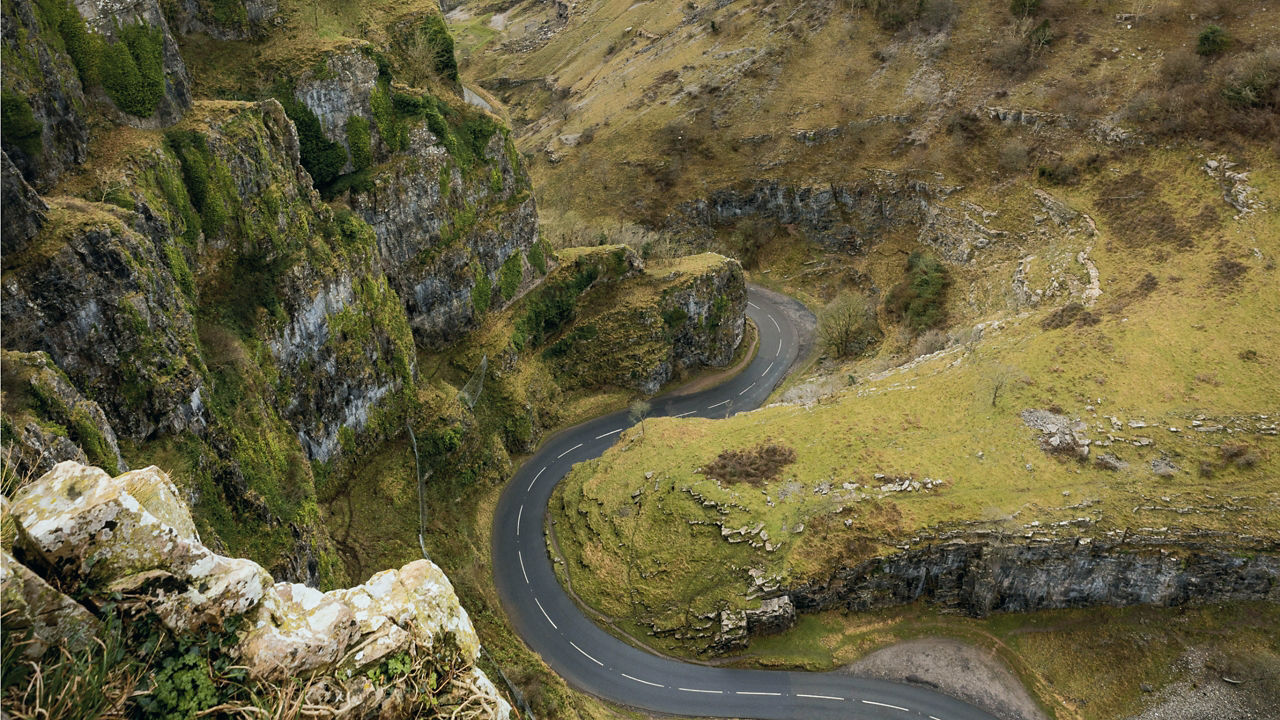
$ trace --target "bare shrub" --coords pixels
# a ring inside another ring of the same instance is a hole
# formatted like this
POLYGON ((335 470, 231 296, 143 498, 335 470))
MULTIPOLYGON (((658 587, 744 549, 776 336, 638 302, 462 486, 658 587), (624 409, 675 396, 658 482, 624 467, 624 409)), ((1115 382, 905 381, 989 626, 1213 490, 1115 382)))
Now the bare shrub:
POLYGON ((911 353, 912 357, 920 357, 937 352, 946 348, 948 344, 948 339, 945 333, 937 329, 933 329, 925 332, 918 336, 913 343, 911 353))
POLYGON ((1168 87, 1174 87, 1185 84, 1201 82, 1203 74, 1204 61, 1188 50, 1179 49, 1173 51, 1166 56, 1161 68, 1160 77, 1168 87))
POLYGON ((880 332, 871 307, 864 297, 854 292, 843 292, 828 304, 820 315, 818 331, 819 337, 829 353, 837 358, 861 355, 879 339, 880 332))
POLYGON ((1246 469, 1253 468, 1261 459, 1259 452, 1254 448, 1244 444, 1225 444, 1220 449, 1220 454, 1224 463, 1234 464, 1237 468, 1246 469))
POLYGON ((757 486, 777 477, 783 467, 796 461, 796 453, 792 448, 767 441, 755 447, 742 450, 725 450, 711 463, 706 467, 705 474, 709 477, 732 483, 745 482, 757 486))
POLYGON ((1020 172, 1026 169, 1029 161, 1030 149, 1028 145, 1017 139, 1004 143, 999 149, 997 162, 1001 169, 1010 172, 1020 172))

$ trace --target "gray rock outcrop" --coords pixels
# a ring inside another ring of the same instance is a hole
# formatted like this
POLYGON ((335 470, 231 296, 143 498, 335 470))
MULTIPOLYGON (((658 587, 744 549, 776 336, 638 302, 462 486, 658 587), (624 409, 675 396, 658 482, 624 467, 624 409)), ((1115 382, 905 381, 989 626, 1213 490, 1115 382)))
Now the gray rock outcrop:
POLYGON ((886 170, 869 170, 865 179, 849 185, 800 186, 773 180, 758 180, 747 186, 721 189, 704 198, 678 207, 668 225, 678 232, 698 232, 734 224, 741 219, 754 218, 797 227, 809 238, 836 250, 858 255, 877 243, 884 232, 903 227, 916 229, 919 242, 934 247, 951 262, 966 262, 979 250, 1006 236, 1006 232, 993 229, 974 219, 964 206, 947 200, 961 188, 943 184, 941 175, 900 173, 886 170))
POLYGON ((1274 546, 1251 547, 1240 553, 1213 543, 1156 539, 1124 542, 1096 539, 1090 541, 1066 540, 1027 544, 955 541, 913 549, 835 571, 827 579, 792 589, 789 595, 801 613, 839 607, 860 610, 924 601, 960 610, 978 617, 995 612, 1143 604, 1170 606, 1236 600, 1280 600, 1280 558, 1274 546))
POLYGON ((1029 409, 1023 411, 1020 416, 1026 425, 1041 432, 1040 446, 1047 453, 1073 456, 1082 459, 1088 457, 1091 441, 1085 433, 1087 426, 1081 421, 1045 410, 1029 409))

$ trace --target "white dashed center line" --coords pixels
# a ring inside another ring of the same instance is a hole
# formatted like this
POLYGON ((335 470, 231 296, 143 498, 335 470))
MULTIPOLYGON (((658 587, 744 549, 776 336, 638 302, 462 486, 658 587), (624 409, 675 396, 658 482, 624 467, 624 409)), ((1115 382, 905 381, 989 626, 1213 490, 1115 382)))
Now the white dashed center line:
POLYGON ((535 476, 528 486, 527 491, 530 491, 537 480, 546 469, 545 465, 535 476))
POLYGON ((779 339, 778 346, 775 352, 775 357, 779 356, 782 348, 782 343, 781 339, 779 339))
POLYGON ((866 704, 894 709, 906 712, 909 710, 904 707, 888 704, 867 700, 861 700, 862 703, 866 704))
POLYGON ((771 315, 769 315, 769 318, 774 325, 776 330, 780 331, 780 327, 778 323, 775 318, 771 315))
POLYGON ((719 403, 710 406, 706 409, 713 409, 722 405, 724 405, 731 401, 727 400, 726 400, 719 403))
POLYGON ((719 690, 693 689, 689 688, 679 687, 678 689, 682 691, 695 693, 714 694, 723 694, 723 691, 719 690))
POLYGON ((624 429, 619 427, 618 429, 596 436, 595 440, 596 439, 601 439, 605 437, 619 433, 624 429))
POLYGON ((621 673, 622 676, 632 680, 636 682, 655 687, 662 688, 666 686, 656 683, 655 683, 637 678, 625 673, 621 673))
POLYGON ((762 374, 763 375, 767 375, 772 368, 774 364, 775 363, 771 362, 770 363, 762 374))
POLYGON ((572 641, 569 643, 580 653, 603 668, 604 664, 587 653, 578 646, 572 641))
POLYGON ((783 694, 779 692, 768 692, 746 691, 736 691, 735 694, 749 696, 768 696, 779 697, 783 694))
POLYGON ((942 719, 935 716, 929 715, 931 716, 927 716, 931 719, 929 720, 940 720, 942 719))
POLYGON ((694 411, 689 411, 672 417, 678 418, 693 414, 696 410, 694 411))
POLYGON ((845 699, 841 697, 812 694, 796 693, 797 697, 801 697, 815 699, 819 699, 837 701, 842 701, 845 699))
POLYGON ((756 305, 752 302, 748 301, 748 305, 753 308, 759 309, 759 306, 756 305))
POLYGON ((523 511, 523 505, 521 505, 518 512, 516 530, 516 535, 519 536, 523 511))
POLYGON ((525 569, 525 565, 523 561, 522 552, 518 550, 518 556, 524 578, 527 584, 529 584, 529 579, 527 575, 527 571, 525 569))
POLYGON ((738 394, 740 396, 744 394, 750 390, 754 387, 756 383, 754 381, 753 383, 743 390, 738 394))
POLYGON ((565 451, 558 456, 558 459, 561 458, 577 449, 582 447, 583 443, 579 443, 579 444, 565 451))
POLYGON ((546 619, 551 624, 553 628, 558 630, 558 626, 551 619, 541 604, 539 600, 535 597, 535 602, 546 619))

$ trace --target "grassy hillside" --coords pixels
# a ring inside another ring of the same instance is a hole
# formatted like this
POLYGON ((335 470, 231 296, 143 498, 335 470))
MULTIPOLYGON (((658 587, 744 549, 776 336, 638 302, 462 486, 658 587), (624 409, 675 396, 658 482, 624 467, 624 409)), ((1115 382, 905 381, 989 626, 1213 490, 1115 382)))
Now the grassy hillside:
MULTIPOLYGON (((1014 13, 1004 0, 905 2, 896 1, 679 3, 596 0, 575 5, 563 21, 547 3, 514 3, 500 16, 505 29, 496 37, 462 35, 463 76, 494 90, 508 103, 540 195, 544 223, 555 237, 605 225, 660 224, 672 207, 748 178, 780 178, 795 182, 840 182, 858 176, 867 166, 937 171, 983 195, 999 197, 1006 183, 1026 183, 1042 166, 1079 165, 1108 147, 1077 131, 1068 143, 1046 126, 993 127, 983 110, 993 106, 1062 113, 1084 128, 1094 123, 1172 138, 1204 138, 1210 147, 1274 151, 1274 143, 1252 141, 1274 131, 1277 8, 1270 4, 1181 0, 1029 3, 1030 11, 1014 13), (1197 55, 1198 37, 1209 26, 1221 27, 1231 39, 1221 52, 1197 55), (1270 119, 1249 106, 1270 106, 1270 119)), ((467 2, 458 27, 493 24, 492 6, 467 2)))

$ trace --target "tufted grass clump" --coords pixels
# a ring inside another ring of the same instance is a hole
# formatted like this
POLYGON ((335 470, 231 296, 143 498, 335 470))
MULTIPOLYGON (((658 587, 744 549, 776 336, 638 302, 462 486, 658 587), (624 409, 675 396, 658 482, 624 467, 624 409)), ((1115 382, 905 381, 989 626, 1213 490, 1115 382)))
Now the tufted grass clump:
POLYGON ((772 442, 765 442, 754 447, 741 450, 724 450, 705 469, 706 476, 730 483, 746 483, 758 486, 778 477, 782 468, 795 462, 796 458, 795 450, 787 446, 772 442))

